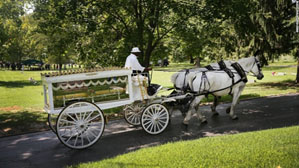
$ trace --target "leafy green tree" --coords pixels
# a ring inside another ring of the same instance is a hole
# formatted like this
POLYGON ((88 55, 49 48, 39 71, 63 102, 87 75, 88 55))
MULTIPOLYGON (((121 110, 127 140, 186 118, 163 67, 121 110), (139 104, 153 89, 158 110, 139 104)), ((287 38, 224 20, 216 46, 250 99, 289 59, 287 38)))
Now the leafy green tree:
POLYGON ((35 36, 37 35, 39 37, 34 46, 38 47, 40 53, 43 53, 42 56, 46 54, 49 63, 54 63, 59 64, 59 69, 62 70, 62 64, 69 63, 70 61, 70 54, 74 49, 76 37, 73 32, 76 28, 74 24, 69 20, 67 13, 69 12, 68 5, 68 1, 64 0, 60 1, 49 0, 49 1, 34 1, 35 10, 33 16, 33 17, 38 23, 38 27, 35 36))
MULTIPOLYGON (((84 62, 89 65, 96 63, 103 65, 109 63, 113 65, 123 65, 126 57, 129 53, 132 47, 137 46, 142 50, 141 61, 147 67, 154 50, 157 55, 162 55, 157 52, 162 50, 155 50, 161 48, 165 44, 165 40, 169 34, 176 27, 186 22, 186 20, 190 15, 190 13, 184 12, 185 6, 173 0, 156 0, 146 1, 142 0, 118 1, 111 0, 99 1, 92 0, 84 1, 68 1, 64 0, 60 1, 48 0, 50 1, 35 1, 36 17, 39 21, 41 30, 50 37, 57 31, 62 32, 66 37, 70 36, 75 38, 66 41, 73 46, 75 46, 75 50, 78 54, 80 61, 84 62)), ((59 48, 64 48, 65 41, 64 39, 59 48)), ((62 55, 57 53, 55 55, 62 55)))
POLYGON ((22 22, 19 16, 23 15, 24 13, 23 9, 24 1, 0 1, 0 47, 0 60, 8 61, 13 62, 19 62, 23 56, 21 43, 20 42, 21 30, 21 26, 22 22))

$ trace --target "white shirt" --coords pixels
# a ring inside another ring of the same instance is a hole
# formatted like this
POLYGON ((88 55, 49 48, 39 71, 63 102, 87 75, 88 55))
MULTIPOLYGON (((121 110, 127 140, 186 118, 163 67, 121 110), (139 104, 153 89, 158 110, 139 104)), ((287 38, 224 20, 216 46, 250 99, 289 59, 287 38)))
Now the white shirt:
POLYGON ((131 54, 127 57, 125 65, 125 68, 131 68, 132 70, 136 70, 143 71, 145 68, 141 66, 136 56, 137 55, 131 54))

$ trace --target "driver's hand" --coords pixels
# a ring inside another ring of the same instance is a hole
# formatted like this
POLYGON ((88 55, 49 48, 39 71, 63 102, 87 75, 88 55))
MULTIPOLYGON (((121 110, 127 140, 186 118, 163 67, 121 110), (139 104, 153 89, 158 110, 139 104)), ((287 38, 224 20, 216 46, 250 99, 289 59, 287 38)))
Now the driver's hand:
POLYGON ((146 67, 145 70, 148 71, 152 70, 152 68, 150 67, 146 67))

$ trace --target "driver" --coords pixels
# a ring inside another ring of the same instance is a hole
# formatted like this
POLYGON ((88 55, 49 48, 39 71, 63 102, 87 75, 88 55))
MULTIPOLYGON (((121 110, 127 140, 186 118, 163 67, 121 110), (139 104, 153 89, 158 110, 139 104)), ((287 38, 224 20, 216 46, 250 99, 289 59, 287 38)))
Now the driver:
MULTIPOLYGON (((137 73, 139 74, 143 72, 147 72, 146 73, 145 77, 146 75, 149 79, 148 71, 152 69, 150 68, 146 68, 140 65, 139 61, 138 61, 137 57, 140 56, 141 52, 138 47, 133 47, 131 51, 131 54, 126 58, 125 67, 126 68, 131 68, 133 71, 133 76, 137 74, 137 73)), ((150 84, 150 79, 149 81, 149 85, 147 89, 148 93, 148 95, 152 96, 153 95, 159 90, 163 87, 162 86, 155 84, 150 84)))
POLYGON ((126 58, 125 67, 126 68, 131 68, 133 71, 133 73, 140 73, 144 71, 145 67, 141 66, 137 58, 140 54, 141 52, 138 47, 134 47, 133 49, 132 47, 131 54, 126 58))

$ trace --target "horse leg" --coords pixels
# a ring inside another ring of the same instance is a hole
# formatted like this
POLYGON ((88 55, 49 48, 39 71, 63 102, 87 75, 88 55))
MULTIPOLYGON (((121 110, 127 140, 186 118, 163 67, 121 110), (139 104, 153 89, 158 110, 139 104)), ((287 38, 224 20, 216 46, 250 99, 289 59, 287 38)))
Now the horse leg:
POLYGON ((216 107, 219 103, 218 98, 217 96, 214 96, 213 106, 212 104, 211 108, 212 112, 212 116, 217 116, 220 114, 216 111, 216 107))
MULTIPOLYGON (((226 108, 226 113, 229 114, 230 112, 231 106, 230 106, 226 108)), ((236 104, 239 104, 240 103, 240 99, 239 98, 236 104)))
POLYGON ((232 103, 230 107, 230 116, 233 120, 238 119, 237 115, 235 115, 234 110, 235 107, 237 103, 242 91, 243 91, 244 87, 240 87, 235 89, 237 90, 235 92, 234 90, 232 103))
POLYGON ((173 106, 170 106, 168 109, 170 117, 172 117, 174 109, 173 106))
MULTIPOLYGON (((229 114, 231 109, 231 106, 230 106, 226 108, 226 113, 229 114)), ((233 95, 230 95, 232 98, 233 100, 233 95)))
POLYGON ((199 105, 200 101, 205 97, 203 96, 199 96, 199 101, 197 105, 198 109, 197 110, 197 115, 198 119, 202 122, 200 123, 207 123, 207 121, 205 117, 206 116, 203 116, 201 111, 199 109, 199 105))
MULTIPOLYGON (((193 112, 194 114, 195 110, 195 109, 199 104, 201 100, 202 99, 206 96, 203 95, 201 96, 199 96, 194 99, 190 105, 190 106, 185 118, 184 119, 183 124, 188 125, 189 123, 190 118, 191 120, 192 114, 193 112)), ((205 116, 204 118, 201 113, 201 111, 200 113, 198 109, 197 111, 197 115, 198 117, 201 121, 202 122, 206 122, 205 116)))

